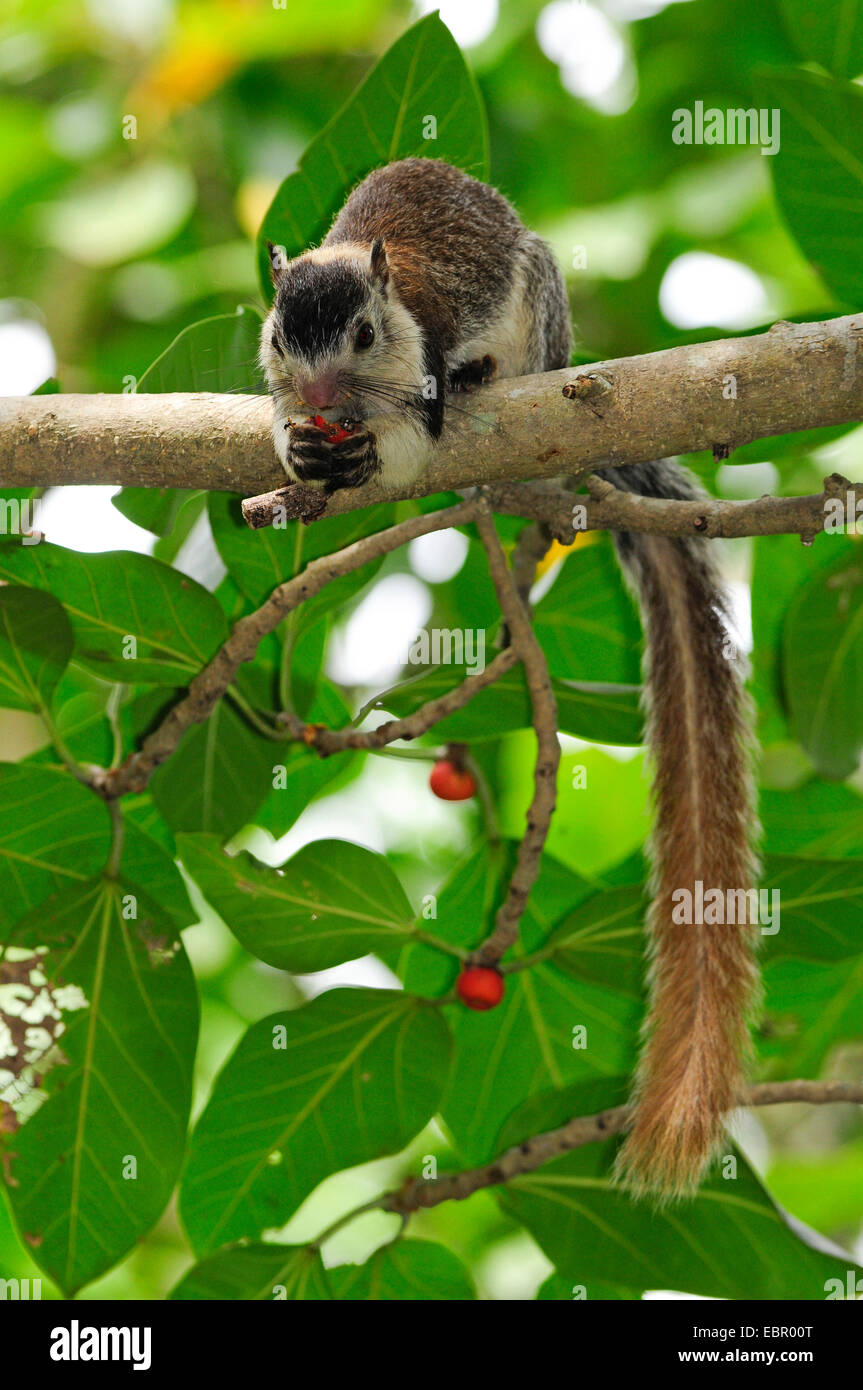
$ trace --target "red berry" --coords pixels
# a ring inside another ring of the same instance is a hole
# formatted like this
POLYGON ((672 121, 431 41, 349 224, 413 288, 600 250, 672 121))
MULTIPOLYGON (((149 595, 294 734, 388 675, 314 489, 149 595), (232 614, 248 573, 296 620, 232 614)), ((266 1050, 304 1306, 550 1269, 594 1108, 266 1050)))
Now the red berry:
POLYGON ((328 422, 322 415, 316 414, 307 418, 307 423, 316 427, 321 431, 325 432, 330 443, 339 443, 354 433, 354 426, 347 428, 341 424, 328 422))
POLYGON ((441 799, 449 801, 460 801, 470 799, 476 793, 476 782, 472 775, 449 760, 441 760, 435 764, 430 775, 429 784, 433 793, 441 799))
POLYGON ((503 976, 493 967, 466 967, 460 974, 456 983, 456 991, 461 1001, 472 1010, 483 1011, 496 1007, 501 1001, 504 995, 505 984, 503 976))

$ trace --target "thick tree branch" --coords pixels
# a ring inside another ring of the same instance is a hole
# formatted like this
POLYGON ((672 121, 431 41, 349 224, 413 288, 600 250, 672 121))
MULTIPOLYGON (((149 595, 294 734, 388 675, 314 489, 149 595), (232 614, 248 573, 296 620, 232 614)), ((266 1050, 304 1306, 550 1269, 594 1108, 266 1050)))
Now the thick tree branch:
MULTIPOLYGON (((456 1174, 433 1179, 412 1178, 397 1191, 384 1194, 380 1203, 382 1209, 402 1214, 437 1205, 448 1200, 461 1200, 484 1188, 502 1184, 521 1174, 532 1172, 550 1160, 589 1143, 601 1141, 624 1131, 630 1125, 632 1114, 630 1106, 620 1106, 594 1115, 574 1118, 556 1129, 537 1135, 510 1149, 489 1164, 456 1174)), ((863 1083, 794 1080, 750 1086, 740 1097, 741 1106, 755 1106, 797 1102, 820 1104, 843 1102, 863 1104, 863 1083)))
MULTIPOLYGON (((582 367, 580 373, 598 372, 612 388, 596 399, 565 398, 562 388, 579 374, 572 369, 491 383, 469 398, 460 397, 435 460, 411 489, 394 492, 372 484, 352 494, 337 494, 328 505, 329 515, 401 496, 420 496, 487 482, 583 473, 604 464, 622 465, 720 445, 730 449, 756 438, 863 419, 863 373, 859 366, 863 314, 816 323, 776 325, 766 334, 704 343, 582 367)), ((269 434, 271 405, 265 398, 206 395, 161 395, 43 396, 0 400, 0 484, 5 486, 74 483, 117 483, 153 487, 198 487, 254 494, 283 483, 269 434)))

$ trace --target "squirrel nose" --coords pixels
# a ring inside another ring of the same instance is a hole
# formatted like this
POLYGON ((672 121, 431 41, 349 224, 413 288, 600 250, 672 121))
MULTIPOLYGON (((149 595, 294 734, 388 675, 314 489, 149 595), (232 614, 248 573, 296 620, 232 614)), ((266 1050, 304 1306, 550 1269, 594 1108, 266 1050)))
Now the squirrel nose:
POLYGON ((325 408, 334 404, 338 393, 337 381, 335 374, 325 374, 310 380, 302 380, 298 383, 301 397, 311 405, 318 408, 325 408))

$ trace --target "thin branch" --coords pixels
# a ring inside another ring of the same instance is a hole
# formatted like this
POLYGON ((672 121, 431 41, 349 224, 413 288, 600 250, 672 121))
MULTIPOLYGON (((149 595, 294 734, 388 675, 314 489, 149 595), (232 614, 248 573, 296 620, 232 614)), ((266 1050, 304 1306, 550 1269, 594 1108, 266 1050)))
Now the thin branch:
MULTIPOLYGON (((816 323, 778 323, 765 334, 706 342, 580 368, 581 375, 600 374, 612 388, 596 399, 566 398, 562 390, 576 376, 572 369, 492 382, 471 398, 471 410, 452 411, 437 456, 412 487, 397 490, 372 483, 354 492, 337 494, 328 502, 327 515, 406 496, 417 497, 494 481, 582 474, 605 465, 620 466, 713 447, 734 448, 753 439, 863 420, 863 373, 858 369, 863 313, 816 323)), ((74 483, 117 483, 140 486, 221 489, 250 495, 285 485, 270 438, 272 407, 267 398, 171 393, 155 395, 62 395, 0 399, 0 480, 3 486, 74 483)))
POLYGON ((262 606, 236 623, 230 636, 205 668, 191 681, 186 694, 121 767, 99 773, 95 785, 106 800, 144 789, 155 769, 171 755, 188 728, 205 720, 234 679, 241 665, 253 659, 262 638, 275 629, 288 613, 336 579, 420 536, 474 519, 475 504, 469 500, 443 510, 408 519, 386 530, 363 538, 337 552, 310 562, 300 574, 276 587, 262 606))
MULTIPOLYGON (((626 1130, 631 1122, 632 1112, 630 1106, 619 1106, 594 1115, 574 1118, 558 1128, 535 1136, 512 1148, 488 1164, 456 1174, 433 1179, 411 1178, 398 1191, 383 1194, 380 1203, 381 1209, 402 1214, 437 1205, 448 1200, 461 1200, 484 1188, 505 1183, 521 1174, 532 1172, 550 1160, 587 1144, 604 1140, 626 1130)), ((756 1106, 798 1102, 810 1104, 847 1103, 863 1104, 863 1083, 795 1080, 750 1086, 739 1098, 742 1106, 756 1106)))
MULTIPOLYGON (((525 607, 529 609, 529 595, 535 581, 537 567, 548 551, 554 538, 548 526, 542 522, 534 522, 522 530, 515 544, 512 559, 512 573, 518 595, 525 607)), ((568 541, 573 540, 573 532, 569 533, 568 541)), ((497 510, 492 502, 492 509, 497 510)))
POLYGON ((795 497, 763 496, 757 499, 735 500, 705 498, 693 500, 660 499, 622 490, 591 473, 585 480, 589 495, 572 493, 547 483, 505 484, 485 489, 494 512, 534 519, 545 523, 553 536, 563 544, 570 544, 577 532, 602 530, 638 532, 676 537, 719 538, 780 534, 798 534, 808 541, 825 530, 825 523, 829 518, 833 527, 838 501, 853 525, 855 505, 863 498, 863 483, 855 483, 835 473, 825 478, 823 492, 795 497))
POLYGON ((484 670, 468 677, 456 687, 434 700, 428 702, 412 714, 402 719, 390 720, 369 731, 360 731, 352 728, 332 730, 320 725, 308 724, 289 711, 277 717, 293 738, 313 748, 324 758, 343 749, 378 750, 397 740, 411 740, 422 735, 449 715, 465 706, 483 689, 494 683, 517 663, 516 653, 510 648, 497 655, 484 670))
POLYGON ((498 911, 493 931, 475 954, 476 962, 493 967, 516 940, 520 919, 539 872, 540 861, 556 800, 556 778, 561 755, 557 734, 557 708, 545 655, 536 637, 498 537, 487 498, 480 496, 477 505, 476 525, 488 558, 489 568, 513 648, 523 663, 532 707, 533 724, 537 739, 537 754, 534 777, 534 794, 527 815, 526 831, 519 845, 516 864, 505 899, 498 911))

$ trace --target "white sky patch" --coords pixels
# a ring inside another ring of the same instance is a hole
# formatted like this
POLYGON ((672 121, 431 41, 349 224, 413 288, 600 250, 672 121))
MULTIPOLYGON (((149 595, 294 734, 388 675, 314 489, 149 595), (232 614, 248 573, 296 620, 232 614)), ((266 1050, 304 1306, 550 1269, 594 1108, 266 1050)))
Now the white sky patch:
POLYGON ((81 160, 92 158, 104 148, 113 134, 112 112, 107 102, 94 95, 77 95, 54 106, 46 115, 46 131, 49 141, 56 152, 69 159, 81 160))
POLYGON ((693 251, 682 254, 671 263, 665 273, 659 290, 659 301, 663 314, 670 323, 685 329, 711 326, 735 329, 755 326, 771 316, 772 310, 766 289, 758 275, 749 266, 708 253, 693 251))
POLYGON ((467 538, 460 532, 452 528, 445 531, 433 532, 412 541, 408 548, 409 563, 417 577, 428 583, 443 583, 454 577, 462 567, 467 556, 469 545, 467 538))
POLYGON ((379 989, 403 989, 402 982, 386 965, 375 957, 369 955, 308 975, 296 974, 293 978, 306 996, 312 998, 338 987, 361 987, 379 989))
POLYGON ((421 17, 439 9, 441 19, 462 48, 470 48, 480 43, 492 33, 497 22, 499 9, 498 0, 417 0, 416 11, 421 17))
POLYGON ((13 319, 6 322, 0 322, 0 395, 28 395, 56 373, 56 359, 49 335, 41 324, 31 319, 13 319))
POLYGON ((553 0, 540 12, 536 27, 537 40, 544 54, 559 67, 562 85, 572 94, 608 114, 618 113, 627 109, 636 97, 636 76, 624 38, 602 10, 584 0, 553 0))
POLYGON ((337 684, 385 686, 394 683, 407 659, 410 646, 429 618, 432 606, 428 588, 411 575, 395 574, 383 578, 361 602, 344 627, 334 633, 327 662, 327 673, 337 684))
POLYGON ((153 45, 167 28, 173 18, 174 6, 171 0, 87 0, 87 12, 92 22, 106 33, 143 45, 153 45))
POLYGON ((690 3, 690 0, 602 0, 602 6, 611 18, 625 22, 633 21, 654 16, 673 4, 690 3))
POLYGON ((118 550, 129 550, 150 554, 155 542, 154 535, 129 521, 111 505, 110 499, 119 489, 113 486, 81 485, 50 489, 39 502, 34 517, 36 527, 43 532, 48 541, 77 551, 91 553, 118 550))
POLYGON ((717 482, 721 495, 744 499, 748 497, 752 499, 777 492, 780 478, 779 472, 775 465, 765 460, 757 463, 736 465, 726 463, 721 465, 717 473, 717 482))
POLYGON ((751 653, 753 646, 753 637, 751 595, 749 585, 741 581, 729 580, 725 585, 729 601, 729 615, 732 638, 737 642, 739 649, 751 653))
POLYGON ((287 834, 270 846, 253 844, 253 852, 266 863, 280 865, 306 845, 319 839, 344 839, 380 853, 409 846, 422 856, 425 841, 435 848, 461 853, 466 845, 465 825, 470 819, 470 810, 439 801, 430 790, 428 782, 432 761, 370 755, 360 776, 347 787, 307 807, 287 834))

